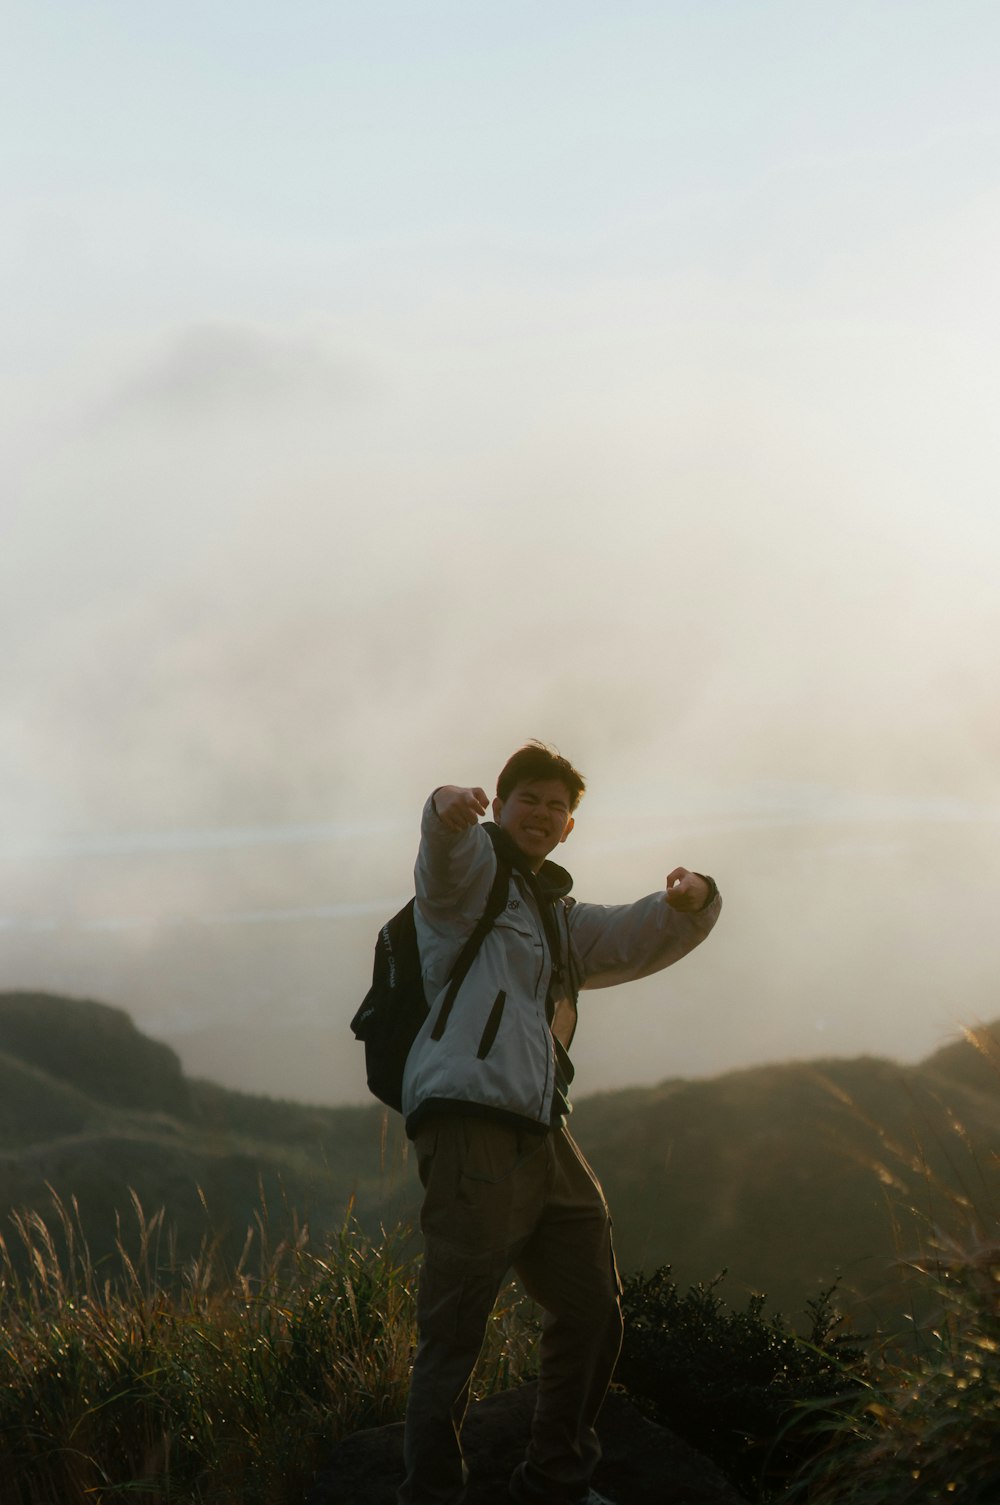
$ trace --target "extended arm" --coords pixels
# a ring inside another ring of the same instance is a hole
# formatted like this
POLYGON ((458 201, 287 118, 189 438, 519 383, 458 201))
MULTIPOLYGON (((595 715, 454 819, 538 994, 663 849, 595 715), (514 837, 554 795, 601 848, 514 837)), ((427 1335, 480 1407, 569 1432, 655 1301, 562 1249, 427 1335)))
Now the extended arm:
POLYGON ((574 904, 569 911, 570 933, 583 988, 608 986, 648 976, 681 959, 704 940, 718 919, 722 901, 713 881, 679 867, 670 874, 667 888, 628 905, 606 906, 583 903, 574 904))
POLYGON ((479 825, 479 819, 488 809, 488 797, 479 787, 441 786, 428 800, 424 808, 421 825, 421 840, 415 870, 415 891, 418 905, 429 918, 434 915, 476 919, 484 907, 495 869, 495 859, 489 838, 479 825))

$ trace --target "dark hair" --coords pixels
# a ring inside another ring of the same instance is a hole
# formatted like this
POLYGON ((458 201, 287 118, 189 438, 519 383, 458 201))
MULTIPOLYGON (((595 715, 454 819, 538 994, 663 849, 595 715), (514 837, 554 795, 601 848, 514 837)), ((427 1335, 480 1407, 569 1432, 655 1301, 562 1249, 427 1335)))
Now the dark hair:
POLYGON ((557 780, 566 786, 571 811, 575 809, 586 788, 584 777, 556 750, 537 740, 532 740, 517 751, 507 762, 499 774, 497 785, 497 796, 505 801, 519 784, 539 780, 557 780))

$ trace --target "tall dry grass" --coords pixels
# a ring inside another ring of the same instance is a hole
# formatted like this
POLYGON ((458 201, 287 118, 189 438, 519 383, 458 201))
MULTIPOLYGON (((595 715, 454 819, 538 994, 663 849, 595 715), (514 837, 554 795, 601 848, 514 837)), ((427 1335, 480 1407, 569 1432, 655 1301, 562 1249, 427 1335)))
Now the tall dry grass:
MULTIPOLYGON (((949 1129, 968 1150, 964 1165, 951 1160, 947 1179, 934 1171, 927 1156, 880 1133, 882 1155, 870 1165, 883 1184, 891 1188, 907 1218, 907 1226, 919 1229, 918 1245, 900 1260, 912 1293, 914 1310, 930 1314, 905 1336, 886 1339, 869 1355, 869 1380, 859 1398, 835 1407, 814 1407, 818 1454, 784 1497, 790 1502, 822 1505, 997 1505, 1000 1500, 1000 1214, 995 1195, 1000 1153, 993 1151, 983 1161, 960 1122, 951 1114, 949 1129)), ((965 1029, 965 1038, 993 1068, 1000 1091, 1000 1048, 988 1029, 965 1029)))
MULTIPOLYGON (((304 1225, 278 1241, 272 1240, 266 1206, 260 1209, 235 1269, 225 1269, 207 1237, 196 1259, 177 1264, 162 1211, 148 1218, 133 1195, 138 1241, 118 1235, 116 1259, 97 1266, 81 1234, 78 1210, 53 1196, 51 1215, 20 1213, 10 1242, 0 1239, 0 1499, 7 1505, 83 1505, 126 1500, 136 1505, 281 1505, 299 1501, 332 1442, 349 1431, 402 1417, 414 1337, 415 1264, 404 1229, 368 1238, 348 1219, 335 1239, 316 1247, 304 1225)), ((478 1373, 479 1394, 516 1381, 526 1372, 532 1345, 519 1302, 507 1291, 478 1373)))

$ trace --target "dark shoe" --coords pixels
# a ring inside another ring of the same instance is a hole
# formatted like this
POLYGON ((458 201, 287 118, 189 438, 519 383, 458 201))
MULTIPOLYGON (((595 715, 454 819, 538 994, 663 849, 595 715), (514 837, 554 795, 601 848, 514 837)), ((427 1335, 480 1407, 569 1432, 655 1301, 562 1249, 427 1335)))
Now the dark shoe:
POLYGON ((575 1495, 561 1494, 557 1496, 544 1487, 540 1489, 528 1480, 523 1463, 516 1469, 509 1482, 509 1497, 518 1505, 615 1505, 612 1501, 592 1488, 587 1489, 584 1493, 575 1495))

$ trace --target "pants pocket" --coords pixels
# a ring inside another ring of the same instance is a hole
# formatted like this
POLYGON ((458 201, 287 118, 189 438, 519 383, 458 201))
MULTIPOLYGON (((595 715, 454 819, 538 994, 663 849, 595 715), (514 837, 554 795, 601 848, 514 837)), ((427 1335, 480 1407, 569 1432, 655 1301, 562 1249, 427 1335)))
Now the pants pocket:
POLYGON ((437 1139, 425 1186, 421 1225, 426 1239, 438 1240, 471 1253, 509 1249, 523 1240, 531 1231, 544 1198, 545 1139, 486 1119, 442 1115, 437 1122, 437 1139))
POLYGON ((420 1335, 446 1344, 469 1349, 472 1362, 483 1342, 487 1325, 499 1290, 507 1274, 508 1262, 503 1253, 495 1251, 472 1252, 438 1239, 428 1239, 418 1289, 417 1310, 420 1335))
POLYGON ((418 1172, 422 1185, 427 1188, 438 1140, 438 1127, 436 1123, 432 1122, 419 1129, 414 1138, 414 1146, 417 1162, 418 1172))

